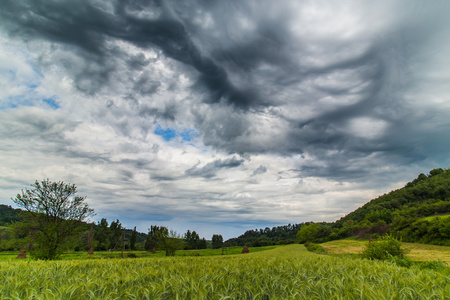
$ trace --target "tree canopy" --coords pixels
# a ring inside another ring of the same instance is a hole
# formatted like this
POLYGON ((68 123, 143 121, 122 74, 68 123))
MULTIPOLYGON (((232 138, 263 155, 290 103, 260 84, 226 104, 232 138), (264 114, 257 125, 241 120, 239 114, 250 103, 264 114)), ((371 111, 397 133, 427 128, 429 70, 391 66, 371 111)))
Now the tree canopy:
POLYGON ((48 179, 39 182, 38 180, 30 186, 33 188, 24 190, 12 199, 16 205, 25 209, 29 214, 29 218, 27 224, 37 248, 34 254, 37 258, 44 259, 55 259, 61 246, 68 237, 76 235, 82 229, 83 221, 95 212, 84 202, 86 198, 77 196, 77 187, 73 184, 67 184, 62 181, 58 182, 52 182, 48 179))

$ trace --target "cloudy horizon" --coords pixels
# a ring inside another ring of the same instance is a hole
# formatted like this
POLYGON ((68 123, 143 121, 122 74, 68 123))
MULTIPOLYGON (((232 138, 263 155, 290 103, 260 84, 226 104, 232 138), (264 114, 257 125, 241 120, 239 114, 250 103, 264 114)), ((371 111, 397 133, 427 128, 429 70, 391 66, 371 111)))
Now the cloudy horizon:
POLYGON ((398 188, 431 169, 449 167, 450 133, 450 1, 342 1, 231 1, 69 0, 3 0, 0 15, 0 204, 13 205, 11 198, 37 180, 72 182, 97 214, 92 221, 119 219, 124 226, 144 232, 153 224, 167 226, 182 234, 191 229, 208 239, 217 232, 226 239, 237 236, 250 229, 313 221, 335 221, 374 198, 398 188))

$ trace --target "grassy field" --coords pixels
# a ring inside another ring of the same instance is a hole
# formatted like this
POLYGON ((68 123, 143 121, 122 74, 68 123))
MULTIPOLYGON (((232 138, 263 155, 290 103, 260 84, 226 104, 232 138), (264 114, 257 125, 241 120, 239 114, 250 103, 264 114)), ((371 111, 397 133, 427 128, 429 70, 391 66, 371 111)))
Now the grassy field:
POLYGON ((301 245, 296 244, 248 254, 196 257, 167 257, 55 261, 30 261, 16 260, 0 262, 0 299, 445 299, 450 296, 450 278, 438 272, 413 268, 402 268, 390 263, 355 259, 342 256, 329 256, 310 253, 301 245))
MULTIPOLYGON (((95 251, 93 255, 87 255, 87 251, 82 251, 76 252, 72 251, 61 254, 58 260, 74 260, 97 259, 101 259, 122 258, 122 251, 95 251)), ((179 250, 175 252, 175 256, 211 256, 228 255, 241 254, 243 247, 227 247, 225 253, 220 249, 185 250, 179 250)), ((165 257, 165 251, 158 251, 154 254, 147 251, 125 251, 123 254, 125 258, 140 258, 149 257, 147 258, 165 257)), ((19 251, 11 252, 5 251, 0 253, 0 262, 5 261, 16 260, 19 251)), ((268 246, 264 247, 249 247, 249 251, 252 253, 274 249, 277 246, 268 246)), ((31 260, 28 254, 26 260, 31 260)))
MULTIPOLYGON (((450 246, 441 246, 431 245, 412 243, 402 243, 404 248, 408 250, 406 257, 416 261, 441 260, 445 262, 450 266, 450 246)), ((327 253, 332 254, 350 254, 354 255, 361 254, 365 247, 368 242, 367 241, 349 240, 338 240, 336 241, 328 242, 320 245, 325 249, 327 253)))

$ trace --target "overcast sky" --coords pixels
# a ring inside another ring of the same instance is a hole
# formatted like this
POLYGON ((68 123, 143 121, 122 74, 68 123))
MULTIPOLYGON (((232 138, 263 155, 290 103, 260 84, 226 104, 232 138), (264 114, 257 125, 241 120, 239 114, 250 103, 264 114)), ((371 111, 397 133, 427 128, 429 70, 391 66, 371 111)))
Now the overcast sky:
POLYGON ((225 239, 239 235, 247 230, 308 221, 334 221, 378 196, 403 186, 420 174, 439 167, 448 168, 450 160, 450 1, 331 1, 198 0, 176 1, 124 0, 0 0, 0 203, 13 205, 11 198, 37 180, 63 181, 75 184, 97 214, 92 221, 119 219, 124 226, 146 232, 149 225, 164 225, 183 233, 190 228, 209 240, 214 233, 221 233, 225 239))

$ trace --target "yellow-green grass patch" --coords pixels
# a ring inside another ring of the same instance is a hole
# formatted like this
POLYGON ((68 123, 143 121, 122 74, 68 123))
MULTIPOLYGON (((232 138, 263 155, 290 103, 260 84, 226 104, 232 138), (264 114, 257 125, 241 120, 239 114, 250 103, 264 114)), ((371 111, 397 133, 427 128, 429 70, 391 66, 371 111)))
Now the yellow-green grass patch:
MULTIPOLYGON (((408 251, 406 257, 416 261, 441 260, 445 262, 450 265, 450 246, 443 246, 431 245, 415 243, 402 243, 403 247, 408 251)), ((354 254, 361 255, 367 244, 369 242, 367 241, 347 240, 339 240, 320 244, 329 254, 354 254)))
POLYGON ((430 260, 435 261, 440 259, 445 262, 450 266, 450 246, 444 246, 432 245, 413 243, 403 243, 403 245, 409 252, 407 255, 407 257, 417 261, 426 261, 430 260))
POLYGON ((366 246, 366 242, 362 241, 352 240, 348 240, 342 239, 344 240, 338 240, 325 243, 324 243, 320 245, 324 248, 327 253, 332 254, 361 254, 363 250, 364 250, 366 246))

